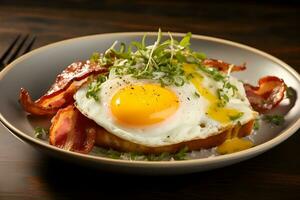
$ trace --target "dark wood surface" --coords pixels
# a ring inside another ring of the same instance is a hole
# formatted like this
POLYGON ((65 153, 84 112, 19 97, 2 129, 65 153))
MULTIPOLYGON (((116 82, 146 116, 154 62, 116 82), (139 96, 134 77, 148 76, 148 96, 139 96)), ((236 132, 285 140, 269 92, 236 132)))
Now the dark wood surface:
MULTIPOLYGON (((267 52, 283 60, 300 72, 300 29, 299 24, 300 7, 297 1, 269 1, 264 2, 246 1, 241 2, 235 1, 218 1, 214 3, 205 2, 156 0, 156 1, 135 0, 125 1, 116 0, 110 1, 66 0, 57 2, 53 1, 36 1, 32 0, 24 1, 0 0, 0 55, 18 33, 27 33, 38 36, 34 48, 60 40, 89 34, 126 31, 155 31, 160 27, 166 31, 186 32, 190 31, 196 34, 208 35, 227 39, 246 44, 267 52)), ((0 199, 92 199, 188 199, 300 199, 300 158, 299 153, 300 131, 283 143, 271 150, 253 159, 228 167, 212 171, 180 176, 158 177, 129 176, 105 173, 46 156, 38 152, 15 138, 1 125, 0 130, 0 199)))

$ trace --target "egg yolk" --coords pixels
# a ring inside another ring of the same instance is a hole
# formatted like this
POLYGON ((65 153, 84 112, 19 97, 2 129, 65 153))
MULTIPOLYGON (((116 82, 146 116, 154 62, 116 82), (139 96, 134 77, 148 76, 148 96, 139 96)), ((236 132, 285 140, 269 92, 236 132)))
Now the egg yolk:
POLYGON ((238 131, 239 133, 240 126, 234 131, 229 131, 227 135, 227 138, 224 143, 223 143, 217 147, 217 152, 220 154, 228 154, 248 149, 254 146, 254 143, 251 141, 243 138, 239 138, 238 135, 238 131))
POLYGON ((167 119, 174 114, 177 110, 179 106, 179 101, 175 93, 166 88, 162 87, 157 84, 144 84, 142 85, 132 85, 124 87, 114 94, 113 98, 112 98, 110 107, 113 115, 118 121, 126 125, 138 126, 142 126, 155 124, 163 121, 167 119))
POLYGON ((222 107, 219 106, 220 99, 208 89, 202 86, 203 76, 196 71, 196 65, 190 64, 184 64, 183 68, 185 73, 187 74, 191 74, 192 75, 190 81, 195 87, 201 96, 203 96, 210 104, 207 109, 206 112, 209 117, 223 124, 231 122, 231 117, 237 115, 241 112, 239 110, 222 107))

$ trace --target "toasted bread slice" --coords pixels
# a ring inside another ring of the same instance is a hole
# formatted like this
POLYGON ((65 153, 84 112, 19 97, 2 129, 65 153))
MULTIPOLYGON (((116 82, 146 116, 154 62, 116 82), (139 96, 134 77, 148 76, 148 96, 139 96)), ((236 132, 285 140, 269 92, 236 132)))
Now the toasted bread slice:
POLYGON ((102 128, 97 131, 96 141, 96 145, 106 148, 112 148, 120 151, 127 152, 137 152, 149 154, 150 153, 157 154, 165 152, 174 153, 187 146, 189 150, 194 150, 207 149, 221 145, 227 138, 234 137, 244 137, 251 134, 254 123, 254 120, 252 120, 247 123, 243 125, 237 125, 224 130, 217 134, 204 139, 200 139, 179 143, 165 146, 155 147, 151 147, 131 142, 118 137, 110 133, 102 128))

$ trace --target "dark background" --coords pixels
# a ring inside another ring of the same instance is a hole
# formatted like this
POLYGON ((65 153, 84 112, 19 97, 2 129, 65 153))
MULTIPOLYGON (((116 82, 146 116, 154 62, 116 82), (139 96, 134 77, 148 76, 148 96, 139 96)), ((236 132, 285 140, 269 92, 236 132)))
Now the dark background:
MULTIPOLYGON (((300 72, 300 32, 299 23, 300 7, 298 1, 176 1, 156 0, 152 1, 138 0, 121 1, 117 0, 110 1, 72 0, 52 1, 22 0, 0 0, 0 56, 18 33, 38 36, 34 48, 64 39, 85 35, 110 32, 133 31, 156 31, 160 26, 164 31, 181 32, 186 32, 223 38, 246 44, 267 52, 281 59, 300 72)), ((110 199, 114 198, 127 199, 217 199, 300 199, 300 167, 299 146, 300 140, 299 131, 286 141, 273 149, 253 159, 222 169, 182 176, 150 177, 109 174, 45 156, 25 144, 21 143, 0 126, 0 199, 95 199, 110 199)))

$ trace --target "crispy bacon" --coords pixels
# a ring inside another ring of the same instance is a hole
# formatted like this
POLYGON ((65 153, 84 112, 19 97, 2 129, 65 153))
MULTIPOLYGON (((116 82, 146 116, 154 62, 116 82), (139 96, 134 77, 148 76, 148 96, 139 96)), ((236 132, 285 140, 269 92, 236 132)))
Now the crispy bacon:
MULTIPOLYGON (((205 59, 203 62, 204 65, 206 66, 213 67, 219 70, 220 71, 227 72, 229 69, 231 65, 231 64, 225 62, 221 60, 211 59, 205 59)), ((244 64, 239 66, 237 65, 233 65, 233 66, 231 70, 231 72, 236 71, 242 71, 246 69, 246 65, 244 62, 244 64)))
POLYGON ((70 65, 60 74, 57 77, 54 83, 48 91, 47 93, 37 100, 33 101, 29 94, 26 90, 22 88, 20 93, 20 97, 19 97, 21 105, 23 106, 24 110, 34 115, 52 115, 56 113, 60 108, 64 107, 73 103, 73 95, 81 85, 87 81, 87 77, 93 74, 94 75, 107 72, 107 67, 101 67, 94 63, 88 62, 77 62, 70 65))
POLYGON ((57 109, 55 108, 48 108, 41 106, 38 104, 32 101, 32 100, 28 92, 28 91, 23 88, 21 88, 20 95, 19 99, 20 103, 25 111, 32 114, 37 115, 52 115, 56 113, 57 111, 57 109))
POLYGON ((77 110, 73 104, 59 110, 52 120, 52 124, 50 128, 50 137, 49 135, 50 144, 58 147, 64 149, 81 153, 89 153, 93 147, 95 143, 96 135, 96 127, 95 123, 90 120, 83 115, 77 110))
POLYGON ((286 89, 286 85, 283 80, 277 77, 273 76, 268 76, 261 78, 258 83, 258 86, 253 86, 249 84, 244 84, 244 87, 248 98, 251 104, 254 109, 255 110, 261 113, 263 113, 276 107, 282 100, 286 89))

